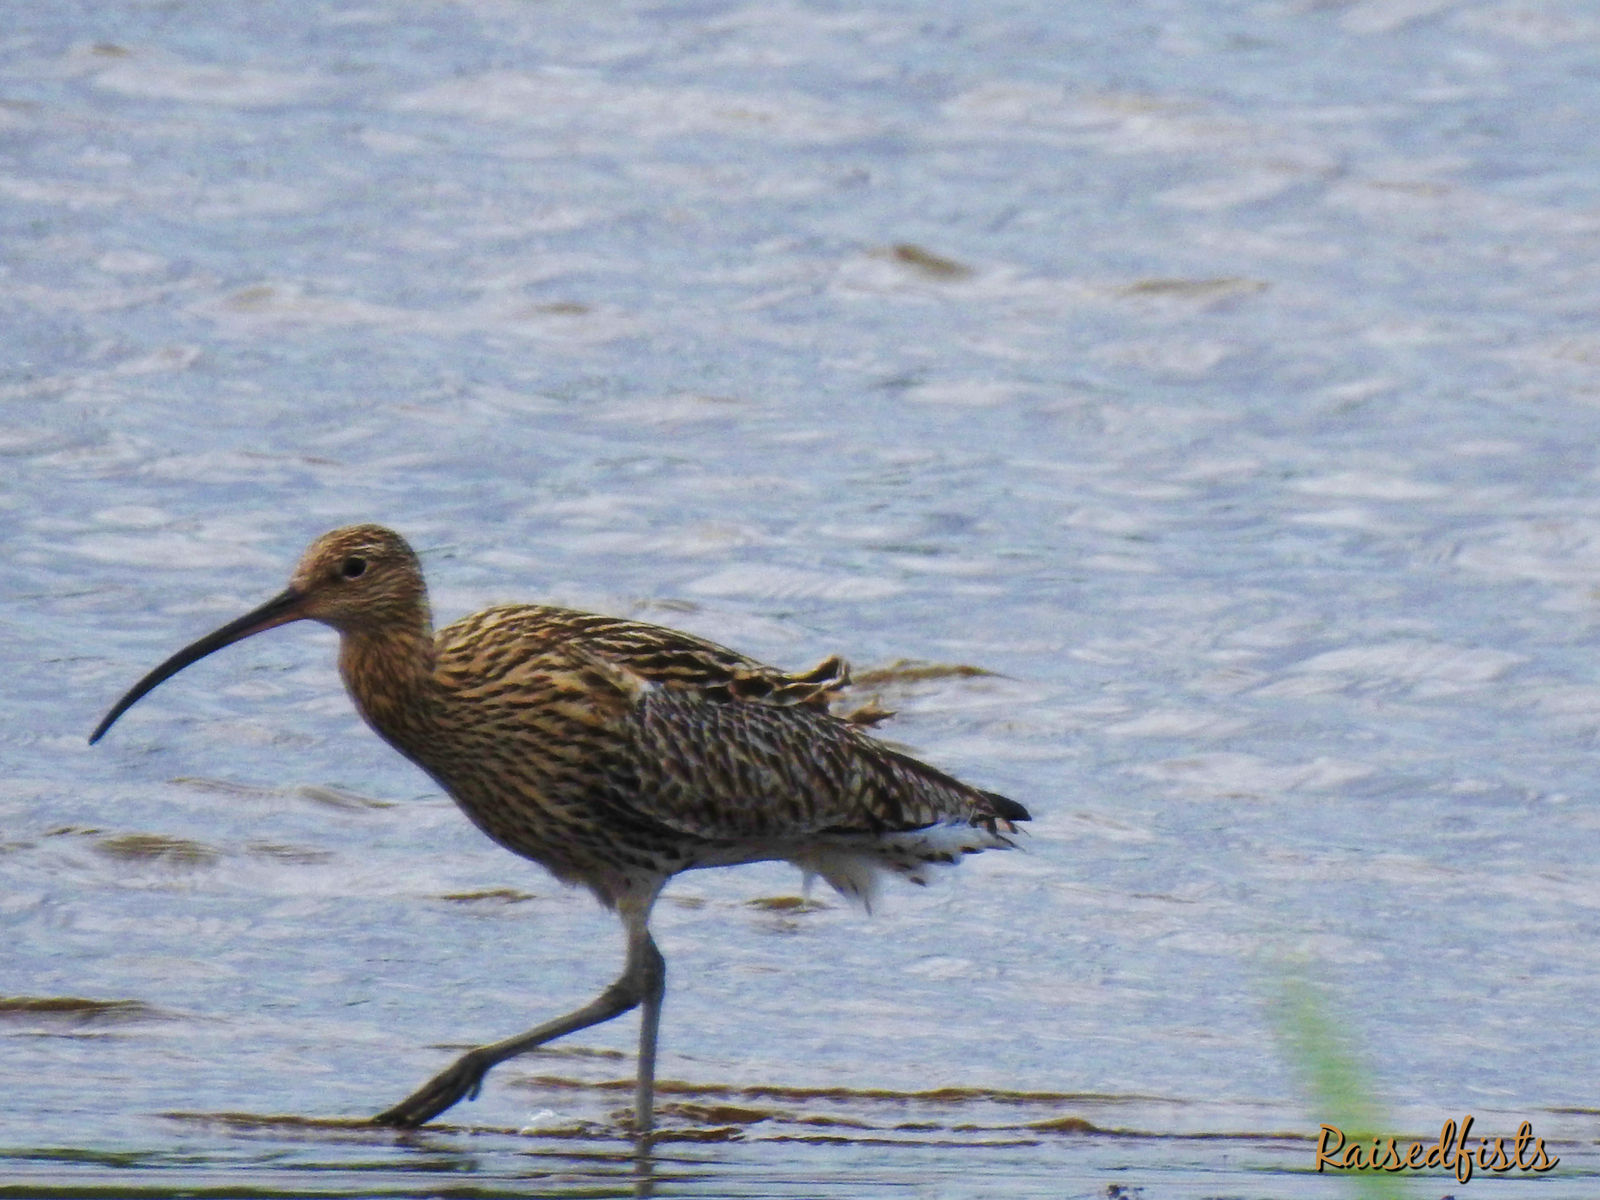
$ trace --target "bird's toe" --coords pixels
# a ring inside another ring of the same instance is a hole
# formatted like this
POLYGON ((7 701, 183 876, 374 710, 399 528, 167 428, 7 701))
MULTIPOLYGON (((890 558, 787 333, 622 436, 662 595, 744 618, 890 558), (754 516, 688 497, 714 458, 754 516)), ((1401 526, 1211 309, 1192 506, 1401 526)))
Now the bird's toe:
POLYGON ((474 1099, 479 1092, 486 1069, 473 1054, 469 1053, 395 1106, 371 1118, 371 1124, 394 1128, 416 1128, 464 1099, 474 1099))

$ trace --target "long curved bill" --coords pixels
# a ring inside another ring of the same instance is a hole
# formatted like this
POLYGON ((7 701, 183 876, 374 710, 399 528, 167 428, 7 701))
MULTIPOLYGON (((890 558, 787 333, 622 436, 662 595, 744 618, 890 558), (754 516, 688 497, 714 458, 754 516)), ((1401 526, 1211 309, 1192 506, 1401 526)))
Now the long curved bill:
POLYGON ((301 606, 305 595, 291 587, 259 607, 177 652, 142 678, 110 710, 89 737, 90 744, 97 742, 120 716, 147 693, 184 668, 226 646, 262 631, 300 619, 304 614, 301 606))

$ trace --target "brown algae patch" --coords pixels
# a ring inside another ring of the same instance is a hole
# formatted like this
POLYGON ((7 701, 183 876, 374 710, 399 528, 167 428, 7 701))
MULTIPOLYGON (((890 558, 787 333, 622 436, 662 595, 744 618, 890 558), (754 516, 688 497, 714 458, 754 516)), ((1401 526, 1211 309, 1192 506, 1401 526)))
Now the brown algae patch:
POLYGON ((658 1131, 651 1137, 654 1144, 665 1142, 690 1143, 711 1143, 732 1142, 742 1140, 743 1129, 734 1125, 721 1127, 683 1128, 658 1131))
MULTIPOLYGON (((962 1145, 976 1137, 984 1145, 998 1137, 1019 1137, 1034 1145, 1043 1134, 1115 1135, 1120 1132, 1061 1111, 1061 1105, 1120 1099, 1079 1093, 1029 1092, 953 1086, 918 1092, 867 1088, 700 1084, 667 1079, 656 1081, 657 1096, 673 1098, 660 1106, 661 1113, 697 1126, 750 1128, 761 1125, 760 1138, 782 1140, 815 1138, 843 1143, 954 1138, 962 1145), (980 1108, 997 1104, 1014 1112, 1013 1118, 984 1121, 980 1108)), ((635 1085, 631 1079, 592 1081, 545 1075, 517 1079, 517 1086, 533 1090, 626 1092, 635 1085)))
MULTIPOLYGON (((658 1079, 654 1087, 657 1095, 693 1096, 704 1098, 759 1100, 866 1102, 882 1101, 957 1105, 984 1102, 1019 1105, 1074 1103, 1112 1103, 1162 1098, 1101 1093, 1017 1090, 951 1085, 927 1090, 908 1090, 835 1086, 798 1086, 771 1084, 720 1084, 658 1079)), ((561 1090, 631 1091, 636 1085, 633 1079, 589 1081, 557 1076, 539 1075, 518 1079, 520 1087, 561 1090)), ((620 1057, 627 1057, 623 1052, 614 1052, 620 1057)))
POLYGON ((77 997, 0 996, 0 1022, 83 1024, 108 1023, 125 1023, 137 1021, 169 1019, 171 1015, 141 1001, 133 1000, 101 1000, 77 997))
POLYGON ((1204 309, 1220 305, 1232 300, 1257 294, 1266 290, 1269 285, 1265 281, 1239 277, 1221 277, 1208 279, 1154 278, 1139 280, 1116 289, 1116 294, 1125 298, 1167 301, 1190 304, 1204 309))
POLYGON ((396 803, 340 788, 312 785, 303 785, 289 789, 289 795, 342 811, 355 811, 371 809, 386 809, 396 807, 396 803))
POLYGON ((539 315, 582 316, 590 314, 593 310, 591 306, 579 302, 569 301, 555 301, 533 305, 524 310, 523 315, 539 315))
POLYGON ((246 848, 251 855, 293 865, 313 865, 331 861, 335 856, 332 852, 320 849, 274 843, 252 843, 246 848))
POLYGON ((95 850, 108 857, 126 862, 154 862, 162 865, 193 868, 214 866, 221 858, 220 852, 203 844, 186 839, 158 834, 133 833, 100 838, 94 844, 95 850))
POLYGON ((825 910, 828 905, 800 896, 777 896, 756 898, 744 901, 745 906, 767 912, 796 913, 805 913, 825 910))
POLYGON ((885 666, 853 674, 852 685, 865 688, 955 678, 995 677, 997 673, 984 668, 967 664, 952 664, 900 659, 885 666))
POLYGON ((494 888, 476 891, 440 894, 437 899, 453 903, 469 904, 490 903, 504 905, 520 904, 537 899, 536 895, 509 888, 494 888))
POLYGON ((228 798, 257 799, 270 799, 280 794, 276 789, 224 780, 190 776, 177 776, 168 781, 170 785, 228 798))
POLYGON ((615 1049, 577 1045, 565 1045, 554 1043, 535 1048, 530 1055, 587 1059, 621 1060, 629 1057, 629 1053, 615 1049))
POLYGON ((776 1110, 752 1108, 722 1104, 675 1103, 664 1106, 664 1112, 702 1126, 742 1126, 769 1121, 780 1121, 789 1119, 787 1114, 776 1110))
POLYGON ((1023 1127, 1029 1130, 1045 1132, 1096 1134, 1104 1134, 1108 1131, 1082 1118, 1071 1116, 1063 1116, 1054 1118, 1026 1123, 1023 1127))
POLYGON ((971 268, 957 261, 933 252, 913 243, 897 243, 885 250, 875 251, 875 255, 907 267, 926 277, 946 281, 957 281, 971 278, 974 273, 971 268))
POLYGON ((394 803, 347 790, 319 785, 299 785, 288 787, 270 787, 202 777, 180 776, 169 780, 170 784, 207 794, 239 799, 266 801, 280 801, 284 799, 306 800, 342 811, 392 808, 394 803))
MULTIPOLYGON (((168 1120, 222 1128, 234 1133, 247 1134, 258 1132, 277 1134, 293 1131, 306 1135, 308 1140, 342 1142, 354 1138, 366 1139, 375 1136, 413 1135, 416 1131, 403 1131, 375 1125, 367 1117, 318 1117, 293 1114, 250 1113, 233 1111, 201 1112, 173 1110, 158 1114, 168 1120)), ((428 1126, 428 1133, 463 1131, 465 1127, 436 1122, 428 1126)), ((496 1131, 515 1135, 515 1129, 501 1129, 496 1131)))

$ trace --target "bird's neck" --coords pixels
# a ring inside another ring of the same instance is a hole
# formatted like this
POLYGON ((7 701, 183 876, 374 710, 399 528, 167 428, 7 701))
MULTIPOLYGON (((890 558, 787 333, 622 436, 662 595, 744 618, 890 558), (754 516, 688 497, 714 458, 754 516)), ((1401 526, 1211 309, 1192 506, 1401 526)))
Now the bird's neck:
POLYGON ((341 676, 361 715, 373 729, 408 756, 414 757, 417 746, 428 738, 434 725, 436 705, 434 678, 435 650, 432 632, 425 621, 412 626, 342 631, 339 662, 341 676))

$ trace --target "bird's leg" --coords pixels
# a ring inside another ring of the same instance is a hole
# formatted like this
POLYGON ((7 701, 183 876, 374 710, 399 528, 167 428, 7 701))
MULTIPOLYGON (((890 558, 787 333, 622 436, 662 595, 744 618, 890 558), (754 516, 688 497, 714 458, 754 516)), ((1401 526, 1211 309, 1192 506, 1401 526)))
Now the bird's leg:
POLYGON ((501 1062, 567 1034, 607 1021, 637 1006, 643 998, 637 981, 627 971, 590 1004, 505 1041, 473 1048, 401 1102, 373 1118, 374 1124, 405 1128, 420 1126, 467 1097, 475 1096, 487 1071, 501 1062))
POLYGON ((422 1125, 463 1099, 476 1095, 486 1073, 495 1065, 572 1032, 600 1024, 644 1004, 648 1042, 642 1032, 639 1083, 636 1096, 639 1103, 637 1125, 641 1132, 649 1131, 656 1029, 665 977, 664 962, 646 927, 650 902, 640 904, 618 904, 628 928, 628 951, 623 973, 596 998, 584 1006, 509 1039, 471 1049, 397 1105, 372 1118, 373 1124, 403 1128, 422 1125), (648 1048, 648 1064, 643 1056, 648 1048))
MULTIPOLYGON (((645 992, 640 1001, 641 1018, 635 1099, 635 1132, 639 1139, 641 1151, 647 1150, 653 1126, 653 1100, 656 1050, 660 1016, 666 978, 665 961, 646 929, 642 927, 638 930, 644 944, 640 952, 645 968, 645 992)), ((630 937, 630 958, 634 954, 632 937, 630 937)))

